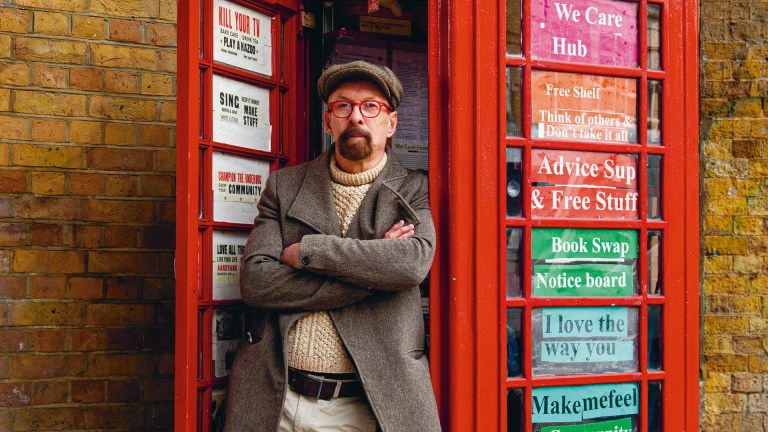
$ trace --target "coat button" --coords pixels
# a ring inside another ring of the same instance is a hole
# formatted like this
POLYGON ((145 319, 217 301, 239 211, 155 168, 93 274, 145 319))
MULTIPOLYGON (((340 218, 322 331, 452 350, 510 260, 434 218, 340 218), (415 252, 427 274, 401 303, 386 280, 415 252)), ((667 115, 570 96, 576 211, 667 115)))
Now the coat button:
POLYGON ((304 266, 306 266, 310 264, 310 258, 307 256, 305 256, 301 258, 301 264, 304 266))

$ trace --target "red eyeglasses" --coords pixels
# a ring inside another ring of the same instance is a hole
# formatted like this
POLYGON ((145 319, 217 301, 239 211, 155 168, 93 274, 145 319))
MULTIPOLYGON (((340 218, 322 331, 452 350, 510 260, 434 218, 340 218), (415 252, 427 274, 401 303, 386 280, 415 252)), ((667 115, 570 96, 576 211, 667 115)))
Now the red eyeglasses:
POLYGON ((329 103, 328 106, 328 112, 331 112, 335 117, 344 119, 350 117, 355 107, 359 106, 362 116, 366 118, 373 118, 378 116, 383 108, 387 112, 391 112, 392 110, 386 103, 374 100, 368 100, 361 102, 353 102, 341 100, 329 103))

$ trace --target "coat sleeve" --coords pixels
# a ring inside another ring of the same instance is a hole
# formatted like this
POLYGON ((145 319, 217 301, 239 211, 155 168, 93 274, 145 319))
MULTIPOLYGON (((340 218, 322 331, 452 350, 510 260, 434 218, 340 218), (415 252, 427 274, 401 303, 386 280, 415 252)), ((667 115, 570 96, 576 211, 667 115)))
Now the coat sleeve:
POLYGON ((369 290, 325 275, 295 269, 280 263, 279 258, 283 248, 279 207, 279 199, 277 195, 275 175, 271 175, 268 179, 258 205, 259 212, 245 248, 241 270, 241 295, 245 303, 253 307, 264 309, 307 310, 324 310, 338 308, 354 304, 370 295, 369 290))
POLYGON ((400 290, 414 287, 423 281, 429 270, 434 256, 435 230, 429 206, 428 185, 427 177, 422 175, 421 183, 411 199, 407 203, 419 222, 415 227, 413 237, 406 239, 381 239, 365 240, 320 234, 303 236, 300 247, 300 260, 302 268, 317 274, 337 278, 342 281, 356 285, 381 290, 400 290))

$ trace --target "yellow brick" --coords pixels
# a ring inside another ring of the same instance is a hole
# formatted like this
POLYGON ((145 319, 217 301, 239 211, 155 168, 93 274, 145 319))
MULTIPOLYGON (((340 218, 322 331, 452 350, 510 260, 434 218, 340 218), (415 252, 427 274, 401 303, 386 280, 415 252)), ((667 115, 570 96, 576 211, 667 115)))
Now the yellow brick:
POLYGON ((136 127, 134 124, 126 123, 107 123, 105 130, 105 144, 120 145, 135 145, 137 141, 136 138, 136 127))
POLYGON ((727 391, 730 387, 732 380, 731 374, 723 373, 712 372, 707 374, 706 375, 704 381, 704 388, 706 392, 710 392, 727 391))
POLYGON ((21 6, 39 9, 60 10, 78 12, 82 12, 86 10, 86 4, 88 0, 64 0, 66 1, 58 0, 15 0, 14 3, 19 6, 21 6))
POLYGON ((762 257, 754 256, 734 256, 733 266, 734 272, 741 274, 760 273, 764 270, 764 261, 762 257))
POLYGON ((748 277, 741 275, 712 275, 704 279, 703 284, 704 292, 708 294, 721 293, 744 293, 748 292, 749 286, 749 281, 748 277))
POLYGON ((89 10, 94 13, 112 16, 129 17, 133 18, 138 17, 157 17, 158 13, 157 0, 122 0, 118 1, 110 0, 92 0, 90 4, 89 10))
MULTIPOLYGON (((756 335, 754 334, 767 335, 768 333, 768 317, 749 317, 749 328, 750 334, 756 335)), ((758 305, 757 310, 759 310, 760 298, 758 297, 753 297, 757 302, 758 305)), ((750 311, 744 311, 747 312, 752 312, 750 311)))
POLYGON ((10 111, 10 97, 11 93, 10 89, 1 89, 0 87, 0 112, 9 111, 10 111))
POLYGON ((0 62, 0 83, 5 85, 22 86, 27 86, 30 82, 30 69, 28 64, 19 62, 0 62))
POLYGON ((177 0, 160 0, 159 18, 166 20, 173 22, 177 22, 177 0))
POLYGON ((735 195, 741 197, 752 197, 761 195, 762 189, 760 183, 757 179, 738 179, 740 180, 734 183, 735 195))
POLYGON ((69 15, 58 13, 36 11, 34 14, 34 33, 37 34, 64 35, 68 35, 69 31, 69 15))
POLYGON ((155 171, 162 172, 175 172, 176 162, 175 151, 157 151, 155 158, 155 171))
POLYGON ((754 355, 748 357, 748 369, 750 372, 763 374, 768 373, 768 356, 764 354, 760 355, 754 355))
POLYGON ((762 216, 768 215, 768 198, 749 198, 747 205, 748 213, 752 215, 764 215, 762 216))
POLYGON ((743 411, 746 405, 747 396, 743 394, 734 394, 715 393, 711 394, 708 394, 704 401, 705 411, 714 413, 735 412, 739 413, 743 411))
POLYGON ((176 31, 176 27, 172 25, 156 24, 148 23, 145 28, 145 40, 148 44, 160 46, 176 46, 177 40, 176 31))
POLYGON ((76 37, 93 40, 100 39, 104 39, 105 33, 105 28, 106 22, 104 18, 97 17, 74 15, 72 19, 72 35, 76 37))
POLYGON ((717 215, 747 215, 747 199, 739 197, 737 198, 714 198, 708 199, 705 208, 706 214, 717 215))
POLYGON ((92 59, 92 63, 97 66, 152 70, 157 69, 157 54, 154 49, 146 48, 127 47, 123 46, 99 44, 100 45, 91 45, 92 59))
POLYGON ((0 116, 0 138, 18 140, 28 140, 31 136, 30 120, 28 118, 13 116, 0 116))
POLYGON ((163 122, 176 122, 176 102, 167 102, 165 101, 161 103, 160 114, 159 120, 163 122))
POLYGON ((89 113, 92 117, 108 119, 150 121, 155 120, 157 108, 157 104, 154 100, 100 96, 93 96, 91 101, 89 113))
POLYGON ((13 321, 15 325, 75 326, 83 324, 83 306, 74 303, 54 302, 23 302, 13 304, 12 309, 12 313, 13 321))
POLYGON ((737 316, 716 316, 710 315, 704 317, 704 330, 706 335, 714 334, 727 335, 744 335, 748 334, 749 325, 749 321, 747 317, 737 316))
POLYGON ((25 10, 12 8, 5 5, 0 8, 0 32, 19 33, 25 33, 29 32, 30 12, 25 10))
POLYGON ((32 189, 33 193, 47 195, 60 195, 64 194, 65 184, 65 174, 61 172, 32 172, 32 189))
POLYGON ((6 166, 10 165, 10 145, 5 143, 0 143, 0 166, 6 166))
POLYGON ((758 98, 752 98, 748 99, 743 99, 737 100, 733 102, 733 116, 742 117, 758 117, 762 116, 762 101, 758 98))
MULTIPOLYGON (((752 130, 751 135, 753 138, 757 138, 764 139, 768 134, 768 120, 762 119, 757 119, 752 122, 752 130)), ((763 89, 764 90, 758 90, 758 92, 765 94, 767 90, 763 89)))
POLYGON ((731 178, 709 178, 704 180, 704 192, 708 199, 714 197, 728 197, 733 196, 732 192, 732 188, 733 184, 731 178))
POLYGON ((728 273, 732 271, 733 265, 733 256, 704 256, 704 272, 707 277, 712 274, 721 273, 728 273))
POLYGON ((174 143, 172 139, 172 135, 173 127, 171 126, 153 124, 151 125, 140 125, 140 139, 139 143, 144 146, 162 146, 164 147, 173 146, 174 143))
POLYGON ((177 60, 176 51, 174 50, 172 51, 160 51, 160 62, 158 70, 164 72, 176 72, 177 66, 177 60))
POLYGON ((734 72, 734 78, 738 80, 748 80, 757 79, 761 78, 761 70, 763 63, 756 61, 744 61, 734 72))
POLYGON ((18 38, 16 41, 16 55, 18 59, 30 61, 37 61, 57 63, 86 64, 86 59, 87 47, 85 43, 65 40, 55 40, 47 38, 18 38))
POLYGON ((105 190, 106 196, 136 196, 138 192, 138 182, 136 176, 106 176, 105 190))
MULTIPOLYGON (((750 292, 755 294, 768 295, 768 276, 759 276, 755 278, 751 281, 750 292)), ((766 305, 768 305, 768 301, 765 301, 766 305)))
POLYGON ((98 144, 102 143, 102 122, 80 121, 75 121, 73 120, 70 125, 70 140, 72 143, 83 144, 98 144))
POLYGON ((768 160, 763 159, 761 160, 751 160, 749 163, 749 175, 754 178, 755 177, 763 177, 768 176, 768 160))
POLYGON ((126 93, 135 94, 138 90, 138 73, 132 71, 112 70, 107 69, 105 78, 106 88, 107 92, 126 93))
POLYGON ((733 218, 729 216, 709 216, 709 215, 704 218, 704 234, 714 234, 725 235, 731 233, 733 229, 733 218))
POLYGON ((75 273, 82 273, 85 269, 84 252, 78 251, 35 250, 22 250, 15 250, 13 262, 13 271, 21 273, 60 273, 64 274, 75 273))
POLYGON ((34 91, 16 91, 14 110, 23 113, 50 115, 65 116, 69 117, 76 116, 84 116, 86 113, 86 96, 84 95, 57 93, 34 91))
POLYGON ((22 166, 56 167, 65 168, 79 168, 83 167, 83 148, 78 147, 58 146, 42 146, 22 144, 17 144, 13 146, 13 164, 22 166))
POLYGON ((32 122, 32 140, 46 142, 64 142, 66 139, 66 124, 64 121, 43 119, 34 119, 32 122))
POLYGON ((141 79, 141 93, 151 95, 167 95, 169 96, 174 94, 173 87, 173 77, 170 75, 150 73, 143 73, 141 79))
POLYGON ((732 336, 728 335, 715 335, 707 334, 703 342, 703 353, 708 354, 713 354, 734 353, 732 345, 732 336))
POLYGON ((12 37, 4 35, 0 35, 0 58, 10 58, 12 53, 12 37))

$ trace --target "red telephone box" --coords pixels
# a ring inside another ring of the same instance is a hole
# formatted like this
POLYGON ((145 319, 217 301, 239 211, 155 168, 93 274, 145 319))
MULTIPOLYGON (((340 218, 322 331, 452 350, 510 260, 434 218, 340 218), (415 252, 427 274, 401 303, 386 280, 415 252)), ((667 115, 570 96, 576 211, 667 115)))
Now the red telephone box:
POLYGON ((195 0, 179 3, 179 45, 177 158, 176 430, 219 431, 230 360, 247 326, 250 312, 239 301, 238 278, 239 258, 264 180, 273 170, 308 160, 326 145, 320 125, 321 105, 315 95, 314 84, 324 65, 359 58, 388 65, 409 79, 401 118, 417 119, 393 143, 413 168, 428 168, 433 212, 438 232, 438 252, 423 295, 433 382, 445 431, 693 431, 698 429, 698 279, 699 259, 697 2, 693 1, 613 0, 399 1, 403 15, 368 10, 366 1, 195 0))

